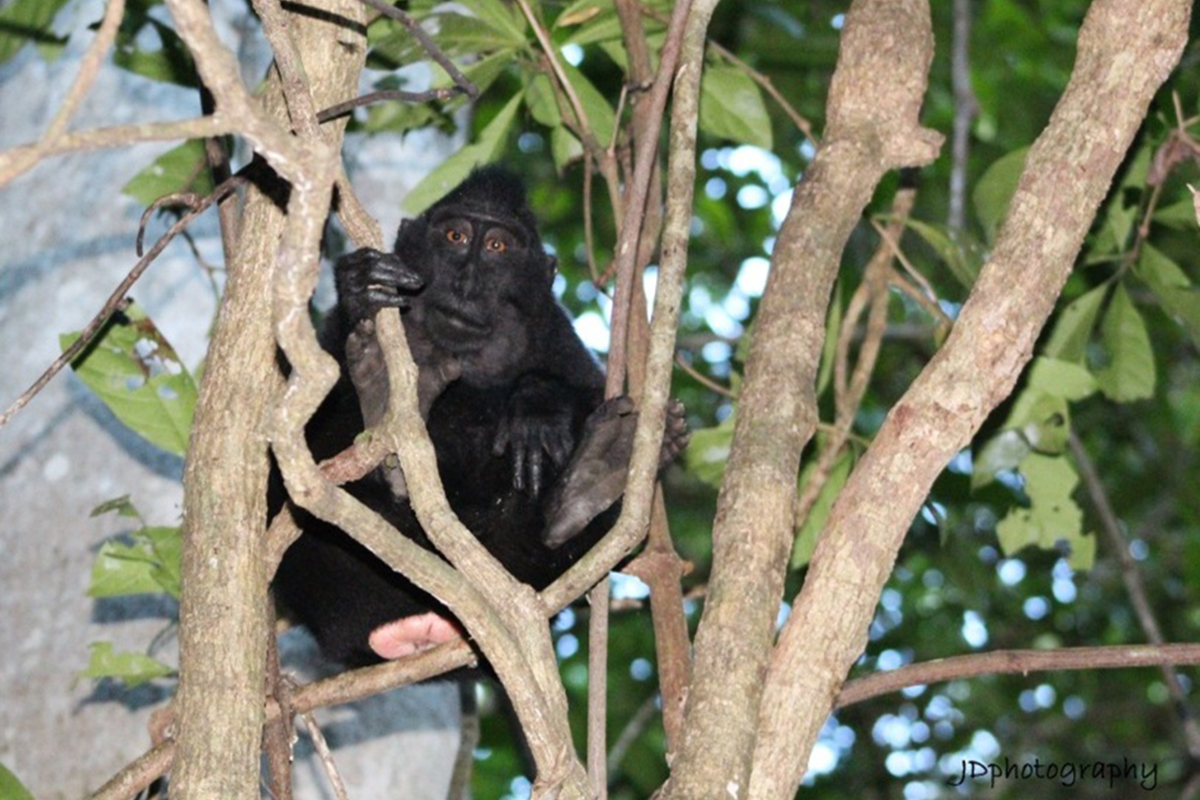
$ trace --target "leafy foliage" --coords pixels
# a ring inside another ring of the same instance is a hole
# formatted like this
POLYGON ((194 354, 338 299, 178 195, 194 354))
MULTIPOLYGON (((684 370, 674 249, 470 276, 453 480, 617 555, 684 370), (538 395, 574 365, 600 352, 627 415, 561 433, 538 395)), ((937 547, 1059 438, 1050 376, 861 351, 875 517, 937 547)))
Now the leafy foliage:
MULTIPOLYGON (((170 344, 140 308, 133 304, 115 315, 96 337, 72 363, 75 373, 110 409, 123 423, 149 441, 170 452, 181 455, 185 452, 197 393, 196 384, 170 344)), ((78 334, 66 334, 59 338, 64 351, 78 338, 78 334)))

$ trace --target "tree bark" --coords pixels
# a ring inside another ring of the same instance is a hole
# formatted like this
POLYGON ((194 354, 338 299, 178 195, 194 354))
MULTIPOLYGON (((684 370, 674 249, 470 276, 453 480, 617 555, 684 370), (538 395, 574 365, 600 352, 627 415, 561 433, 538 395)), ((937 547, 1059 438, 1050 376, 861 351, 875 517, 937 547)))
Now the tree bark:
POLYGON ((1034 144, 991 260, 985 265, 945 345, 894 408, 838 498, 819 541, 804 586, 770 661, 749 795, 756 800, 792 798, 803 775, 811 749, 849 669, 865 648, 869 623, 903 537, 932 484, 950 458, 967 444, 992 409, 1010 393, 1070 272, 1081 243, 1154 94, 1180 57, 1187 35, 1191 0, 1096 0, 1081 27, 1075 71, 1046 129, 1034 144))
POLYGON ((928 7, 923 0, 859 0, 850 7, 832 88, 826 141, 797 190, 774 250, 772 268, 754 327, 730 458, 719 496, 714 528, 714 565, 704 612, 695 641, 695 657, 682 741, 665 796, 672 800, 746 797, 765 669, 774 634, 792 536, 800 452, 816 427, 815 385, 830 292, 845 243, 882 175, 892 167, 928 162, 936 156, 940 136, 920 128, 917 121, 933 51, 928 7))
MULTIPOLYGON (((266 419, 283 383, 276 364, 271 308, 274 269, 285 221, 283 209, 259 187, 248 192, 236 256, 228 266, 228 279, 206 364, 185 471, 185 513, 180 642, 179 734, 171 794, 184 799, 258 798, 267 627, 265 595, 270 577, 264 570, 267 461, 266 419)), ((321 108, 353 95, 366 56, 363 6, 352 0, 311 0, 302 13, 290 14, 290 30, 304 59, 311 90, 321 108)), ((284 131, 290 127, 278 81, 274 81, 265 103, 284 131)), ((328 135, 340 137, 344 123, 325 127, 328 135)), ((197 60, 214 56, 198 51, 197 60)))

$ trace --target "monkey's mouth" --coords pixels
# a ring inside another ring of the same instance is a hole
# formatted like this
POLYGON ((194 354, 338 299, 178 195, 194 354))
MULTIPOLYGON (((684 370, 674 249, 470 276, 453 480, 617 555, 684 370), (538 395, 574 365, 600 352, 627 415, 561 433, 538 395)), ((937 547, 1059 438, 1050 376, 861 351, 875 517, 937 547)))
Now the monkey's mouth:
POLYGON ((434 319, 450 332, 457 336, 483 338, 491 333, 491 326, 486 319, 480 315, 474 314, 461 308, 451 308, 441 305, 434 305, 431 309, 434 313, 434 319))

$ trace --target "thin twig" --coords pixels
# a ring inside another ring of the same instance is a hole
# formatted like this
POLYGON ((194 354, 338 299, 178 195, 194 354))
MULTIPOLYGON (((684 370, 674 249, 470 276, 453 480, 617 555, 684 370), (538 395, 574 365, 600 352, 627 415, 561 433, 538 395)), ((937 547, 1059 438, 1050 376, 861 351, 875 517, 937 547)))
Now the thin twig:
POLYGON ((218 187, 194 208, 180 218, 135 265, 110 295, 100 310, 82 331, 78 339, 50 364, 37 380, 0 415, 0 429, 4 426, 48 384, 51 379, 84 350, 113 314, 120 309, 128 291, 168 244, 210 205, 232 190, 244 179, 235 178, 218 187))
POLYGON ((954 105, 951 172, 949 188, 948 219, 947 225, 952 236, 961 232, 965 224, 967 170, 970 144, 970 130, 972 122, 979 112, 979 106, 970 83, 970 62, 969 57, 971 26, 971 0, 954 0, 953 10, 952 77, 954 105))
POLYGON ((330 749, 312 713, 307 712, 299 715, 308 732, 316 752, 321 762, 337 800, 349 800, 344 782, 335 763, 330 749))
POLYGON ((58 138, 65 132, 74 112, 90 90, 100 69, 101 63, 114 41, 124 14, 125 0, 109 0, 104 16, 97 31, 96 36, 81 59, 76 79, 59 109, 42 138, 47 141, 58 138))
POLYGON ((272 601, 269 595, 266 599, 270 624, 267 631, 267 664, 266 693, 283 711, 277 718, 264 722, 263 743, 269 768, 269 789, 274 800, 291 800, 293 796, 292 785, 292 746, 294 739, 294 722, 291 709, 291 682, 282 672, 275 629, 275 614, 272 601))
POLYGON ((143 142, 180 140, 222 135, 232 132, 237 125, 220 113, 210 116, 179 121, 108 127, 65 133, 59 136, 16 147, 0 153, 0 186, 4 186, 15 178, 31 169, 47 157, 74 151, 129 146, 143 142))
POLYGON ((588 644, 587 763, 587 771, 592 791, 592 800, 607 800, 607 684, 610 580, 606 576, 587 594, 591 610, 589 617, 588 644))
MULTIPOLYGON (((1165 638, 1148 596, 1139 567, 1131 555, 1118 518, 1112 506, 1099 474, 1085 448, 1075 432, 1069 431, 1068 444, 1100 523, 1100 527, 1118 561, 1121 577, 1141 628, 1148 642, 1154 645, 1164 645, 1165 638)), ((1163 679, 1174 702, 1189 754, 1193 759, 1200 758, 1200 727, 1173 665, 1165 663, 1160 666, 1163 679)))
POLYGON ((598 268, 595 260, 592 194, 592 165, 585 160, 583 172, 583 202, 585 249, 588 268, 593 285, 600 291, 605 291, 605 280, 598 272, 598 268))
POLYGON ((1182 664, 1200 664, 1200 644, 1163 644, 1159 645, 1124 645, 1064 648, 1052 650, 1031 649, 1019 650, 1004 650, 958 656, 910 665, 893 671, 875 673, 846 682, 837 698, 836 707, 842 708, 904 688, 992 674, 1027 674, 1032 672, 1106 669, 1182 664))
POLYGON ((439 88, 418 92, 399 90, 378 90, 331 106, 319 112, 317 116, 319 122, 324 123, 347 114, 357 108, 380 102, 397 101, 412 103, 423 103, 437 100, 446 101, 466 92, 462 87, 456 86, 452 88, 439 88))
POLYGON ((819 147, 819 140, 810 121, 802 115, 788 102, 774 85, 769 77, 755 69, 714 40, 709 40, 708 47, 736 66, 765 91, 780 107, 793 123, 811 142, 814 147, 819 147))
POLYGON ((730 388, 718 383, 711 378, 703 374, 685 359, 682 354, 677 353, 675 357, 675 363, 688 375, 702 385, 722 396, 734 399, 736 396, 730 388))
POLYGON ((386 16, 398 21, 405 26, 431 58, 445 70, 455 84, 473 100, 477 100, 480 94, 478 87, 458 69, 440 48, 430 35, 421 27, 420 23, 408 14, 392 5, 385 0, 359 0, 363 3, 377 10, 386 16))
POLYGON ((657 695, 651 694, 639 707, 621 730, 609 754, 607 768, 610 775, 616 775, 627 751, 642 733, 647 725, 654 717, 657 711, 657 695))

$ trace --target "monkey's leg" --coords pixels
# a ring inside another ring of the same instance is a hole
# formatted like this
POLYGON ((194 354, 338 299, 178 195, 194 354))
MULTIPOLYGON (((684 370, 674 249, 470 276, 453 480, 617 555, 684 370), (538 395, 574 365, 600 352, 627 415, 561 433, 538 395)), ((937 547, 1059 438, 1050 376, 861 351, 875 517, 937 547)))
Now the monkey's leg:
MULTIPOLYGON (((542 537, 544 543, 552 548, 561 546, 579 533, 597 516, 613 505, 624 492, 637 418, 631 399, 623 396, 604 402, 586 421, 582 439, 565 471, 549 496, 546 507, 546 527, 542 537)), ((675 459, 688 443, 689 435, 684 408, 678 400, 672 400, 668 406, 665 431, 659 462, 660 469, 675 459)))

